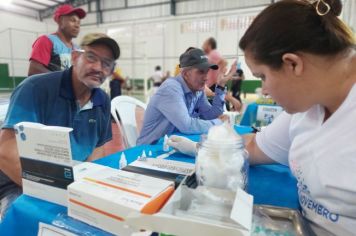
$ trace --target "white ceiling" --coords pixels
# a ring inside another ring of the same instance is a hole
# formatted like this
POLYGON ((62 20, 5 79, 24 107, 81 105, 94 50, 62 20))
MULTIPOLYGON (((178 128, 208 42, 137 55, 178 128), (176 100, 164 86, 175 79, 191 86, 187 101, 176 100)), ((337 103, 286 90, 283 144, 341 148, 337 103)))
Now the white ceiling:
POLYGON ((62 4, 69 1, 63 0, 1 0, 0 3, 0 10, 2 10, 6 12, 9 12, 21 15, 35 18, 39 19, 39 12, 43 10, 45 10, 49 8, 52 8, 60 4, 62 4))

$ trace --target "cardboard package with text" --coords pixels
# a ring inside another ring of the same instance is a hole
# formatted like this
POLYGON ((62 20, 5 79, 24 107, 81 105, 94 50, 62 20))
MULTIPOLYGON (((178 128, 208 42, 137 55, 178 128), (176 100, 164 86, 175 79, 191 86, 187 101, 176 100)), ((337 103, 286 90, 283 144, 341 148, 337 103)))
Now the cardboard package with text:
POLYGON ((17 145, 19 153, 22 170, 22 175, 23 193, 27 195, 62 205, 66 206, 67 185, 73 182, 72 156, 71 151, 69 134, 72 130, 72 128, 52 126, 48 126, 37 123, 27 122, 20 122, 14 126, 16 137, 17 145))
POLYGON ((131 214, 152 214, 158 211, 167 201, 174 191, 174 182, 139 174, 101 166, 99 169, 94 166, 97 164, 91 163, 90 166, 86 163, 87 173, 82 174, 82 177, 68 186, 68 215, 72 217, 114 234, 122 235, 126 235, 132 231, 127 227, 125 227, 127 217, 131 214), (89 171, 94 168, 99 171, 89 171))

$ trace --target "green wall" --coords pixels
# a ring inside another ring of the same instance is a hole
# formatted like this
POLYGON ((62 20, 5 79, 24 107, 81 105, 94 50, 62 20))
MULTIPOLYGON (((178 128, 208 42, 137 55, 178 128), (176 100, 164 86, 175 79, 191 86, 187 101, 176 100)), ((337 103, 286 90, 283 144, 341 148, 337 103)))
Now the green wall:
MULTIPOLYGON (((246 93, 255 93, 255 89, 262 86, 261 80, 243 80, 242 82, 241 93, 245 95, 246 97, 246 93)), ((231 85, 232 81, 229 81, 227 85, 229 89, 230 87, 231 89, 231 85)))
POLYGON ((22 77, 18 76, 10 77, 9 74, 9 69, 8 64, 0 64, 0 90, 13 90, 14 88, 13 79, 15 82, 15 87, 25 79, 27 77, 22 77))

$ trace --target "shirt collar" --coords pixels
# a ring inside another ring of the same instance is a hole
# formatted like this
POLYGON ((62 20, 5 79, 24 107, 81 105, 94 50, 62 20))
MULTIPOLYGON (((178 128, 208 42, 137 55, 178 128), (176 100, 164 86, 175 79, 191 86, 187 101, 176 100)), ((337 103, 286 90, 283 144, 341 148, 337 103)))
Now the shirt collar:
MULTIPOLYGON (((76 100, 73 89, 72 82, 72 74, 73 66, 68 69, 63 71, 61 83, 60 94, 63 97, 68 98, 66 99, 76 100)), ((93 104, 93 106, 99 106, 104 105, 105 101, 105 97, 103 93, 101 92, 100 88, 96 88, 92 90, 91 100, 93 104)))
POLYGON ((181 84, 183 88, 184 94, 190 93, 195 94, 197 93, 193 93, 186 83, 186 82, 182 76, 180 75, 176 77, 178 78, 177 79, 181 84))

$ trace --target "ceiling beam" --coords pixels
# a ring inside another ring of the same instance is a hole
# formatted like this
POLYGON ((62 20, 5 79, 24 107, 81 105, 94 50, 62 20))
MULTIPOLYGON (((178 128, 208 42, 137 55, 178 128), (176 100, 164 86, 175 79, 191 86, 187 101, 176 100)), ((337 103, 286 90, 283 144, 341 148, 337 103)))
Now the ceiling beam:
POLYGON ((53 15, 53 13, 58 6, 64 4, 64 3, 73 5, 75 7, 81 6, 87 4, 95 0, 68 0, 64 2, 62 2, 60 3, 47 8, 39 11, 40 20, 43 20, 41 19, 49 17, 53 15))
POLYGON ((45 4, 45 3, 32 0, 27 0, 27 2, 28 2, 39 5, 46 7, 49 7, 53 5, 45 4))
POLYGON ((57 0, 47 0, 53 2, 54 2, 58 4, 65 3, 57 0))
POLYGON ((38 8, 35 8, 35 7, 20 3, 16 2, 13 2, 10 4, 14 5, 27 9, 33 10, 37 12, 41 9, 38 8))

